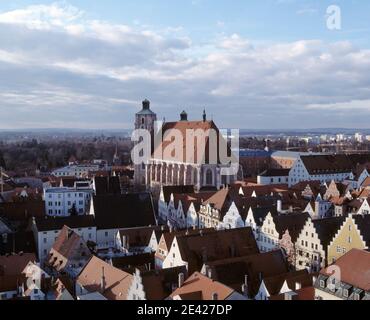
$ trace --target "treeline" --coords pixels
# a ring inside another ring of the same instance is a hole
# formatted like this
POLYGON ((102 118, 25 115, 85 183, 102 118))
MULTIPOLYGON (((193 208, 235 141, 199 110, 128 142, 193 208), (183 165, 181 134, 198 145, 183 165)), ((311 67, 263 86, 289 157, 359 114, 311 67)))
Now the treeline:
POLYGON ((14 143, 0 143, 0 166, 4 167, 6 170, 15 172, 22 175, 25 173, 33 174, 37 168, 46 171, 51 170, 66 165, 71 157, 75 157, 79 161, 88 161, 94 159, 102 159, 111 163, 116 150, 116 146, 118 146, 118 154, 123 165, 130 164, 130 151, 132 147, 130 140, 122 138, 113 139, 90 138, 81 140, 76 139, 54 140, 38 142, 35 138, 29 141, 14 143))

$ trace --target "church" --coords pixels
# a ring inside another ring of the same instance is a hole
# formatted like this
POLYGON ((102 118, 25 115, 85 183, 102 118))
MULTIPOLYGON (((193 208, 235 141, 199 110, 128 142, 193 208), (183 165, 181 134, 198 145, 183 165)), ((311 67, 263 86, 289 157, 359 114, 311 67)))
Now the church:
POLYGON ((135 129, 145 129, 150 132, 152 139, 152 156, 147 162, 140 165, 135 165, 135 183, 138 185, 144 185, 149 189, 155 189, 164 186, 172 186, 193 185, 197 191, 204 190, 218 190, 227 184, 231 184, 237 180, 238 174, 229 174, 224 175, 225 171, 221 169, 229 167, 231 165, 224 165, 220 159, 220 148, 224 148, 232 159, 236 159, 231 152, 226 140, 220 133, 218 128, 213 120, 209 121, 204 110, 202 120, 194 121, 188 121, 188 115, 185 111, 181 112, 179 121, 173 122, 157 122, 157 114, 150 109, 150 102, 146 99, 143 103, 142 110, 136 114, 135 121, 135 129), (166 134, 175 131, 181 133, 183 151, 179 157, 171 157, 163 151, 172 143, 166 139, 166 134), (188 131, 197 132, 203 132, 205 139, 205 143, 199 147, 196 138, 193 137, 191 142, 187 134, 188 131), (216 140, 213 140, 208 136, 210 131, 216 132, 216 140), (161 144, 155 145, 155 135, 161 135, 159 140, 161 144), (190 161, 186 154, 190 149, 193 154, 189 157, 196 161, 190 161), (210 156, 210 151, 216 152, 216 160, 210 156), (199 154, 202 158, 198 162, 199 154))

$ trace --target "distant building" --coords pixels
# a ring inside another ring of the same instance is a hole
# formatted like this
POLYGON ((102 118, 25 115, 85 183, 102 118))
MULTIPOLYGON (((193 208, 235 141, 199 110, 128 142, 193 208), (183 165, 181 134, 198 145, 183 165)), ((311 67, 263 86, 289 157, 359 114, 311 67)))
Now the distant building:
POLYGON ((269 169, 259 174, 257 178, 257 183, 260 185, 268 185, 279 184, 277 185, 284 184, 288 184, 289 180, 289 177, 290 169, 269 169))
POLYGON ((150 162, 135 166, 135 182, 139 184, 144 184, 144 180, 147 187, 156 188, 162 185, 194 185, 197 190, 212 187, 219 189, 222 185, 229 184, 237 180, 237 173, 230 175, 222 175, 222 168, 227 168, 230 166, 221 164, 220 155, 222 148, 226 146, 226 141, 223 137, 219 135, 219 130, 213 121, 208 121, 204 110, 203 121, 189 121, 187 113, 183 111, 180 116, 180 121, 174 122, 165 122, 161 127, 155 128, 156 114, 150 110, 150 102, 146 100, 143 103, 143 109, 136 116, 135 129, 146 129, 152 134, 152 158, 148 161, 150 162), (175 131, 181 133, 182 137, 182 154, 167 155, 165 151, 170 144, 165 137, 175 131), (188 141, 187 130, 193 130, 196 135, 198 130, 203 134, 205 139, 204 144, 198 143, 204 150, 199 150, 203 159, 198 159, 198 152, 194 137, 192 141, 188 141), (211 141, 211 136, 208 130, 213 130, 217 135, 215 141, 211 141), (154 146, 155 134, 162 141, 158 146, 154 146), (215 154, 217 159, 212 159, 210 155, 212 150, 215 154), (188 158, 194 159, 188 164, 188 158), (191 150, 192 154, 187 154, 188 150, 191 150), (192 148, 187 147, 193 142, 192 148))
POLYGON ((90 164, 71 164, 65 167, 57 169, 52 172, 52 176, 53 175, 57 177, 84 177, 89 175, 89 173, 93 172, 97 172, 102 169, 107 168, 107 164, 104 162, 100 160, 95 160, 95 164, 94 162, 90 164))
POLYGON ((320 181, 321 183, 325 183, 329 181, 342 182, 346 180, 354 180, 354 172, 359 164, 370 162, 370 154, 337 154, 335 155, 322 155, 300 156, 295 162, 289 174, 289 186, 292 186, 302 181, 320 181))
POLYGON ((80 181, 75 183, 74 187, 62 187, 48 188, 44 190, 44 194, 46 214, 49 216, 53 216, 64 217, 72 215, 70 214, 79 215, 84 215, 89 211, 90 207, 91 198, 94 192, 89 182, 87 181, 80 181))

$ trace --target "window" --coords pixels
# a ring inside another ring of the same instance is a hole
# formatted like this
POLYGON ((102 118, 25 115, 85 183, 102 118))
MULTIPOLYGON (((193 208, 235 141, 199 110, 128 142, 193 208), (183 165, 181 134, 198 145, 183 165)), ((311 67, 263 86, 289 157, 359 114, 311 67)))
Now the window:
POLYGON ((343 295, 346 299, 347 298, 349 297, 349 293, 347 289, 344 289, 343 291, 343 295))
POLYGON ((324 280, 320 280, 320 288, 325 288, 325 281, 324 280))
POLYGON ((352 244, 350 243, 352 243, 352 238, 350 236, 348 239, 348 243, 352 244))
POLYGON ((44 238, 43 241, 45 245, 47 242, 47 238, 44 238))
POLYGON ((206 173, 206 184, 208 185, 212 185, 213 183, 213 173, 211 169, 208 169, 206 173))

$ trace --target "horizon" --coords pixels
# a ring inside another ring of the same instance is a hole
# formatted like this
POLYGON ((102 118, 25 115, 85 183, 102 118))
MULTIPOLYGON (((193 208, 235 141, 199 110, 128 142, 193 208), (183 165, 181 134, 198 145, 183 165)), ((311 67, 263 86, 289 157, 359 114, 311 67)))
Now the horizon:
POLYGON ((226 0, 197 0, 178 2, 159 0, 154 3, 146 0, 132 1, 102 1, 71 0, 67 1, 33 0, 21 0, 14 3, 0 3, 0 102, 0 119, 7 119, 0 126, 4 129, 66 128, 121 130, 132 128, 134 116, 141 108, 141 101, 147 97, 152 101, 152 108, 159 118, 178 119, 179 112, 185 109, 192 118, 200 118, 204 108, 220 127, 232 128, 290 130, 298 127, 306 129, 331 127, 367 129, 370 112, 370 76, 368 72, 370 56, 370 42, 368 38, 370 3, 361 3, 354 6, 343 0, 338 0, 336 4, 340 8, 341 22, 337 31, 328 27, 330 1, 302 0, 233 1, 232 5, 226 0))

